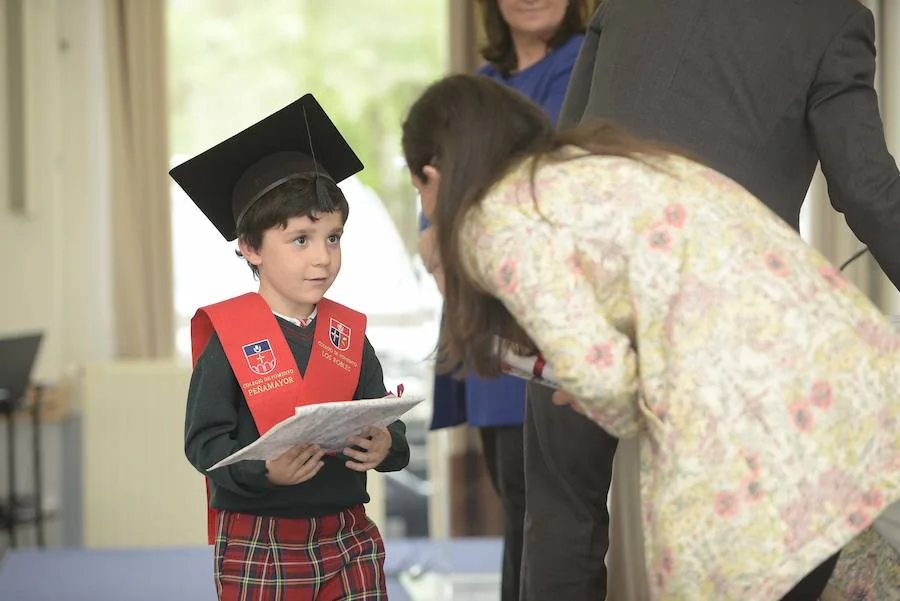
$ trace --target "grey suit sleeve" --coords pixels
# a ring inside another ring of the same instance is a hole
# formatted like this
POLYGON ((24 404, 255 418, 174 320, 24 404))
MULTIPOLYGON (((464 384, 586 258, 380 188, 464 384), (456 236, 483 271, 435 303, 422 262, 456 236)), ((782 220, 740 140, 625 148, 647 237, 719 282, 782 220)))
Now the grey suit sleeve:
POLYGON ((604 4, 602 1, 591 20, 570 77, 564 100, 557 123, 559 130, 574 127, 581 123, 590 95, 593 79, 594 68, 596 63, 601 27, 601 20, 604 4))
POLYGON ((900 285, 900 175, 894 160, 888 151, 874 87, 875 69, 875 34, 874 19, 868 9, 862 8, 848 20, 832 41, 822 60, 808 97, 808 117, 834 209, 844 214, 847 223, 859 239, 869 247, 873 255, 895 287, 900 285))

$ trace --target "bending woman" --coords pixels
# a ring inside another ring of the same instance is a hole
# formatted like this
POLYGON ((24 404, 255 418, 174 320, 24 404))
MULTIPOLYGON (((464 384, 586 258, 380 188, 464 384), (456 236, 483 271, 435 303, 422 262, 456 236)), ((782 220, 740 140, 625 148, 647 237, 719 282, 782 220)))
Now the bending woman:
POLYGON ((615 437, 639 436, 646 559, 652 599, 816 599, 827 581, 839 550, 900 496, 900 402, 897 398, 900 340, 882 314, 797 234, 738 184, 673 149, 635 138, 609 123, 557 134, 545 114, 529 100, 486 78, 458 74, 434 84, 413 105, 403 127, 404 154, 427 216, 434 224, 446 284, 441 355, 449 366, 461 363, 487 377, 500 370, 490 342, 498 337, 527 350, 541 352, 566 392, 557 393, 553 402, 573 405, 615 437))

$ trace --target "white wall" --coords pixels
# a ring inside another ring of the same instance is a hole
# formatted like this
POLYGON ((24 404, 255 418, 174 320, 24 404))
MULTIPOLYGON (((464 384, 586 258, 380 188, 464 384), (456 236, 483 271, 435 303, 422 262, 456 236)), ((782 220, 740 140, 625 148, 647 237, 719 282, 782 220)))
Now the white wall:
MULTIPOLYGON (((0 0, 0 228, 4 219, 5 209, 9 203, 9 166, 8 142, 10 134, 8 124, 9 98, 9 88, 7 66, 7 31, 8 11, 7 2, 0 0)), ((0 287, 0 294, 6 291, 8 285, 4 284, 0 287)), ((0 244, 4 237, 0 231, 0 244)))
MULTIPOLYGON (((108 231, 110 196, 107 183, 108 153, 105 118, 105 79, 102 49, 103 17, 101 0, 22 0, 26 146, 9 148, 7 152, 24 152, 27 169, 25 181, 28 205, 25 215, 12 212, 5 187, 0 196, 0 335, 35 329, 45 329, 46 336, 35 375, 39 378, 55 380, 71 365, 110 356, 113 350, 108 231)), ((0 77, 0 114, 6 117, 7 79, 0 77)))

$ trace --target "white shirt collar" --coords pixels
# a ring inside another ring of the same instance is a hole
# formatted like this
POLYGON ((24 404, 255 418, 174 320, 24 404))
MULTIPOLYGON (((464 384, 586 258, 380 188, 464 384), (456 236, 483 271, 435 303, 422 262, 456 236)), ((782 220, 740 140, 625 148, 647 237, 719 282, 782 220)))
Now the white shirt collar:
POLYGON ((300 327, 304 328, 308 326, 315 318, 317 314, 317 308, 316 306, 307 318, 303 319, 299 319, 287 316, 274 311, 273 310, 273 314, 300 327))

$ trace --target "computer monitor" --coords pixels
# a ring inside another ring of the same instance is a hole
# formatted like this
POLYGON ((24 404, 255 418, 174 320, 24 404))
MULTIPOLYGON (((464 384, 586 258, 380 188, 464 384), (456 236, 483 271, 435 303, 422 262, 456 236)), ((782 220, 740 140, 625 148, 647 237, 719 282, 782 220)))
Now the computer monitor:
POLYGON ((12 403, 24 398, 42 339, 43 333, 39 332, 21 335, 14 337, 0 339, 0 403, 12 403))

